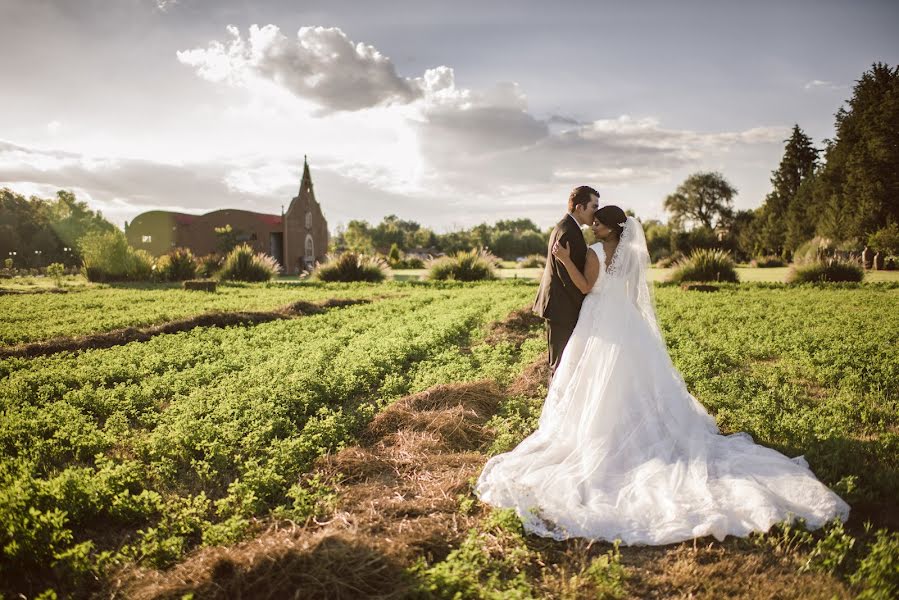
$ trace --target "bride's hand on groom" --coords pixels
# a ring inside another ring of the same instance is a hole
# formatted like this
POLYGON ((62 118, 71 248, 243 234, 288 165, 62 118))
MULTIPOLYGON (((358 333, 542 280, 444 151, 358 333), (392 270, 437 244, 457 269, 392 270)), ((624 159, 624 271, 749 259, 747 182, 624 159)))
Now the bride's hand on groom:
POLYGON ((560 242, 556 242, 553 246, 552 251, 553 256, 559 260, 560 262, 564 263, 570 259, 570 250, 567 244, 563 246, 560 242))

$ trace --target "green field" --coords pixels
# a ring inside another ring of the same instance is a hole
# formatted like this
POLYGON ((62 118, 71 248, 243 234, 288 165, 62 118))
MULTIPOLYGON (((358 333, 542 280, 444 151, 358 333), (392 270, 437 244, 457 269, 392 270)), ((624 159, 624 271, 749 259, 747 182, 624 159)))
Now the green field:
POLYGON ((363 285, 295 283, 231 286, 209 296, 158 285, 151 289, 102 287, 65 294, 30 294, 3 296, 2 340, 8 344, 159 322, 209 311, 270 310, 302 299, 365 298, 372 302, 248 326, 201 327, 106 348, 0 360, 0 549, 0 593, 31 598, 48 589, 71 596, 113 595, 119 584, 143 597, 207 596, 203 581, 220 576, 207 562, 215 552, 227 553, 234 584, 245 596, 309 584, 300 577, 329 556, 318 544, 331 531, 352 551, 323 570, 349 583, 348 564, 373 565, 353 586, 393 574, 385 585, 400 597, 553 597, 740 596, 756 585, 770 597, 889 597, 899 559, 899 473, 899 289, 894 285, 813 286, 732 285, 713 293, 688 292, 674 286, 656 287, 657 311, 671 355, 694 395, 715 415, 722 431, 741 431, 791 456, 804 454, 816 475, 852 505, 849 524, 810 534, 789 527, 749 539, 645 549, 538 541, 523 535, 506 513, 478 505, 467 482, 491 454, 512 446, 533 428, 545 391, 543 376, 528 375, 546 351, 541 324, 514 310, 529 306, 537 286, 529 279, 478 284, 391 283, 363 285), (450 384, 475 395, 442 411, 430 404, 402 413, 406 396, 450 384), (251 587, 252 568, 241 563, 251 550, 303 563, 260 579, 262 588, 251 587), (366 530, 363 508, 382 520, 366 530), (322 467, 322 457, 343 461, 337 470, 322 467), (478 394, 495 395, 497 404, 479 402, 478 394), (429 522, 429 536, 414 533, 429 522))

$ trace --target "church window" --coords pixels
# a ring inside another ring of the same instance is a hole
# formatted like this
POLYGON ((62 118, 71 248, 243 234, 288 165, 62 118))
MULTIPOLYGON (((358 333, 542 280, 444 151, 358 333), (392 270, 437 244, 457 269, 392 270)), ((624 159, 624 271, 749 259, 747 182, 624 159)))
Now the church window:
POLYGON ((305 225, 306 229, 311 229, 312 223, 312 213, 311 211, 307 211, 305 215, 305 225))
POLYGON ((142 243, 151 243, 152 241, 152 236, 150 235, 143 235, 142 238, 142 243))

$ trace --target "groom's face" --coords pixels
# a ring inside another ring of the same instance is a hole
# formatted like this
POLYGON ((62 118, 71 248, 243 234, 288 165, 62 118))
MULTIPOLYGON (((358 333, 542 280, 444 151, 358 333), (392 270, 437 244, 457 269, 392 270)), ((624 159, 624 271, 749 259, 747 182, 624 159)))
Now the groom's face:
POLYGON ((591 223, 593 219, 593 215, 597 209, 599 197, 596 195, 591 194, 589 201, 586 203, 575 206, 574 215, 581 225, 586 225, 591 223))

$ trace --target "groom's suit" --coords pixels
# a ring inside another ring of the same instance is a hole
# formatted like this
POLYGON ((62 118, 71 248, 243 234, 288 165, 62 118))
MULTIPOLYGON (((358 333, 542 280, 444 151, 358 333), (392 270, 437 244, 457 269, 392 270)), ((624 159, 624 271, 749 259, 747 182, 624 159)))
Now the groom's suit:
POLYGON ((546 320, 546 326, 551 374, 554 374, 563 350, 571 335, 577 321, 584 295, 572 281, 564 265, 553 257, 552 248, 556 242, 568 246, 572 261, 582 273, 585 266, 587 247, 579 223, 568 213, 553 229, 550 236, 546 264, 532 311, 546 320))

